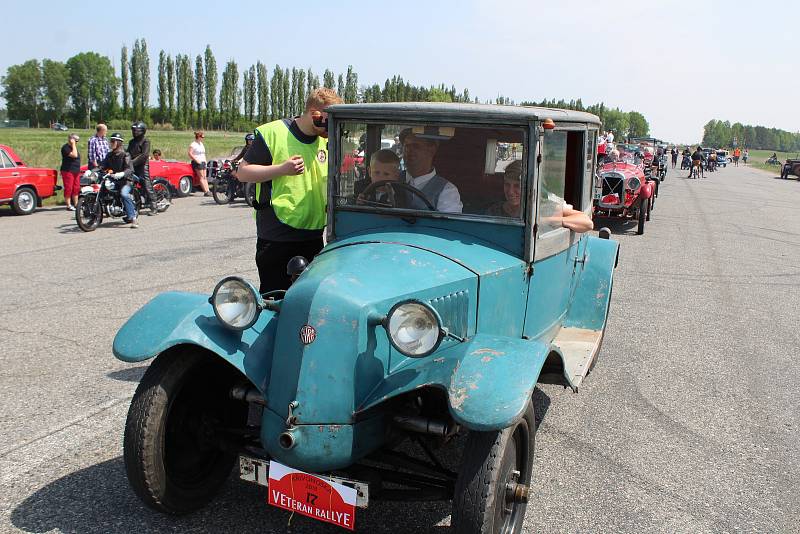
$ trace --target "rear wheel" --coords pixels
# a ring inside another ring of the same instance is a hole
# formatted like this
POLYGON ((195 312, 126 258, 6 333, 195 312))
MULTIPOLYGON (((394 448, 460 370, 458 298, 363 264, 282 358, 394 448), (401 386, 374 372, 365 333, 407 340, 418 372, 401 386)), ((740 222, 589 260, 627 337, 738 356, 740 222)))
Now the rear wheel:
POLYGON ((34 190, 28 187, 21 187, 15 193, 12 202, 12 210, 18 215, 27 215, 31 214, 35 211, 37 203, 37 196, 34 190))
POLYGON ((179 179, 177 190, 178 197, 185 197, 192 193, 192 176, 184 176, 179 179))
POLYGON ((164 212, 171 206, 171 193, 167 184, 160 181, 153 184, 153 189, 156 197, 155 201, 158 213, 164 212))
POLYGON ((253 207, 255 199, 256 189, 256 183, 245 183, 245 199, 248 206, 253 207))
POLYGON ((97 201, 97 194, 88 194, 90 195, 80 196, 76 208, 76 221, 80 229, 85 232, 90 232, 95 230, 102 222, 103 214, 102 208, 97 201))
POLYGON ((124 459, 128 479, 137 496, 148 506, 162 512, 184 514, 200 508, 211 500, 228 477, 236 459, 236 446, 224 440, 223 429, 244 428, 247 421, 248 404, 230 399, 229 390, 240 378, 236 370, 224 362, 192 347, 160 355, 148 369, 134 395, 127 418, 124 439, 124 459))
POLYGON ((232 199, 230 195, 229 188, 229 181, 225 179, 217 179, 214 185, 213 192, 213 197, 216 203, 221 205, 230 203, 232 199))
POLYGON ((454 492, 452 522, 452 530, 460 534, 512 534, 521 532, 524 519, 532 473, 535 439, 535 421, 533 405, 530 400, 522 418, 514 425, 499 431, 483 432, 470 432, 464 449, 463 462, 454 492))

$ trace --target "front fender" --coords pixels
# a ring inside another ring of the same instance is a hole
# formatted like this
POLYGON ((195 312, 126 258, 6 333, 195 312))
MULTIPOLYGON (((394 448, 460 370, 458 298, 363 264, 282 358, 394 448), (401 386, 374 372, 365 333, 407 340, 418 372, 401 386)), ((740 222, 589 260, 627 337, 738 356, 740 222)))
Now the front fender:
POLYGON ((202 347, 216 354, 236 367, 264 394, 269 380, 277 320, 274 312, 263 310, 258 320, 250 329, 239 332, 226 328, 216 319, 207 295, 179 292, 168 292, 158 295, 129 318, 116 335, 113 344, 113 353, 118 359, 128 362, 137 362, 149 359, 176 345, 188 344, 202 347))
POLYGON ((522 414, 531 396, 550 348, 541 342, 510 337, 479 334, 466 342, 452 346, 429 357, 410 360, 409 365, 399 368, 386 377, 359 408, 357 412, 362 412, 390 398, 424 387, 438 387, 448 392, 450 414, 455 420, 471 430, 484 431, 501 429, 512 425, 522 414))

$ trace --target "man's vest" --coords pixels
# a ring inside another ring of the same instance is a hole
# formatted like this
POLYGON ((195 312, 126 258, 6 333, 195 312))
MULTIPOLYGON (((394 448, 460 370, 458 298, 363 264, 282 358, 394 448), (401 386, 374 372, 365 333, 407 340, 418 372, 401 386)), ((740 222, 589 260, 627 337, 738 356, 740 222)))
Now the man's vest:
MULTIPOLYGON (((277 120, 258 127, 257 130, 262 136, 271 153, 273 165, 281 164, 295 154, 303 157, 305 169, 303 174, 294 176, 282 176, 271 180, 271 197, 269 201, 278 219, 285 224, 296 229, 315 230, 324 228, 326 221, 326 210, 328 163, 327 138, 320 137, 314 142, 307 144, 300 141, 293 135, 283 120, 277 120)), ((261 200, 261 183, 256 183, 256 199, 261 200)))
MULTIPOLYGON (((447 180, 438 175, 435 175, 422 186, 419 190, 430 200, 434 207, 437 210, 439 198, 443 190, 448 183, 447 180)), ((412 193, 408 193, 411 209, 425 210, 429 209, 420 197, 412 193)))

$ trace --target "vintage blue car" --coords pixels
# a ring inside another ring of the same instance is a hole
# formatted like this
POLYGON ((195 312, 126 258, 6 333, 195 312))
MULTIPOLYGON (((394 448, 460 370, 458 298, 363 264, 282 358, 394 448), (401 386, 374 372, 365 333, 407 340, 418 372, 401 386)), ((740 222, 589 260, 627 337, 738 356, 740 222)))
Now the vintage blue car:
MULTIPOLYGON (((222 278, 211 295, 171 292, 157 296, 131 317, 114 338, 114 356, 129 363, 153 359, 132 400, 124 436, 125 467, 133 489, 148 506, 173 515, 193 511, 210 501, 238 462, 241 477, 267 486, 277 469, 310 473, 304 480, 321 480, 353 489, 362 508, 372 500, 453 500, 452 526, 458 532, 520 532, 532 481, 535 423, 532 395, 538 382, 561 383, 577 391, 596 361, 608 315, 619 245, 602 230, 599 238, 562 228, 561 212, 568 204, 591 215, 599 119, 587 113, 538 108, 466 104, 400 103, 330 106, 327 245, 287 290, 260 295, 252 284, 238 277, 222 278), (377 181, 356 174, 345 157, 364 142, 367 170, 386 137, 402 142, 385 160, 400 170, 396 179, 377 181), (437 447, 461 434, 464 445, 461 466, 451 470, 435 456, 437 447), (426 451, 424 460, 396 450, 409 437, 426 451), (511 160, 498 159, 498 142, 522 147, 511 160)), ((310 512, 311 494, 305 504, 293 500, 294 511, 310 512)))

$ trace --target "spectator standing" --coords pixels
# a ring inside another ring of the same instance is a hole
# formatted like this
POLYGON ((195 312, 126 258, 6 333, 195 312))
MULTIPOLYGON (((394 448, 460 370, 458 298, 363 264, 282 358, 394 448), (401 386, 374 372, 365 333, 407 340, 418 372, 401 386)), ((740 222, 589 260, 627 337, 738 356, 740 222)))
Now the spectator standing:
POLYGON ((747 162, 749 158, 749 150, 747 149, 745 149, 743 155, 743 161, 744 165, 747 165, 747 162))
POLYGON ((676 165, 677 165, 678 153, 677 147, 673 146, 671 149, 671 163, 672 169, 675 169, 676 165))
POLYGON ((195 141, 189 145, 188 154, 191 160, 191 164, 194 171, 198 177, 201 189, 206 197, 210 196, 209 188, 206 176, 206 150, 203 142, 204 136, 204 131, 194 131, 195 141))
POLYGON ((88 144, 88 169, 96 169, 102 161, 103 161, 110 150, 108 140, 106 139, 107 127, 103 122, 96 125, 96 134, 89 139, 88 144))
POLYGON ((61 147, 62 164, 60 168, 66 205, 66 209, 70 211, 75 211, 78 199, 78 195, 80 190, 80 157, 77 146, 79 140, 79 136, 71 133, 68 137, 68 142, 61 147))
POLYGON ((613 143, 614 141, 614 135, 613 131, 608 131, 606 138, 608 144, 609 143, 613 143))

